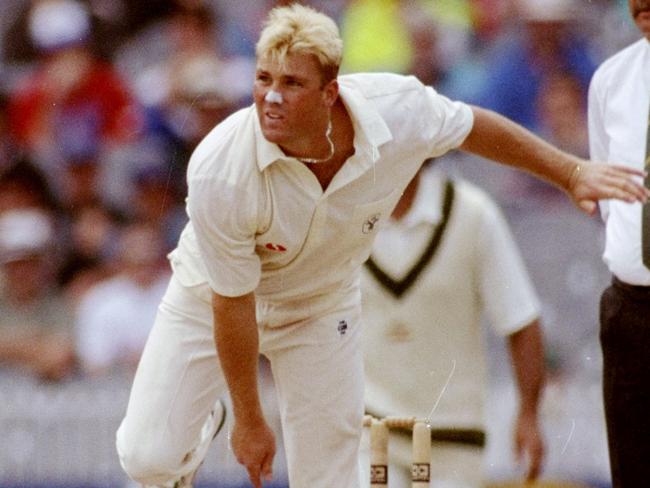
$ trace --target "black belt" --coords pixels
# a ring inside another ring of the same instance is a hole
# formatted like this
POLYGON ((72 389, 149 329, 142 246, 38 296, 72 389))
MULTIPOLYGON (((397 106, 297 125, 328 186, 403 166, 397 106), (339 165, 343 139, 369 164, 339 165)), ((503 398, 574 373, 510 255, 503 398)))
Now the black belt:
POLYGON ((650 299, 650 286, 646 286, 634 285, 626 283, 614 276, 612 280, 613 286, 635 297, 645 299, 650 299))

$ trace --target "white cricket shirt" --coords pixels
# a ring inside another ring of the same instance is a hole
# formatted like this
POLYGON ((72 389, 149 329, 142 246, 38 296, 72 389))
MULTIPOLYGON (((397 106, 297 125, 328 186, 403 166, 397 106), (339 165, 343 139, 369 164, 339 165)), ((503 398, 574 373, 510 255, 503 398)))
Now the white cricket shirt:
POLYGON ((287 157, 277 145, 270 143, 263 137, 255 109, 251 106, 235 113, 211 131, 194 152, 189 163, 187 211, 190 219, 171 258, 173 269, 183 284, 190 285, 207 281, 214 291, 225 296, 238 296, 254 290, 258 300, 287 304, 297 300, 303 308, 327 295, 338 294, 348 297, 352 290, 358 289, 359 268, 367 258, 377 229, 390 214, 405 187, 425 159, 440 155, 461 144, 473 126, 473 114, 467 105, 447 99, 414 78, 388 74, 356 74, 339 77, 340 95, 353 121, 355 154, 347 160, 324 192, 313 173, 295 158, 287 157))
MULTIPOLYGON (((463 181, 454 183, 455 194, 448 220, 438 248, 411 287, 398 296, 365 266, 362 275, 364 357, 366 377, 366 404, 370 410, 382 415, 416 416, 429 419, 435 427, 483 427, 487 367, 482 318, 486 318, 495 332, 502 336, 512 334, 539 317, 540 304, 513 237, 500 210, 484 192, 463 181)), ((380 232, 374 244, 371 256, 375 263, 394 280, 401 281, 420 260, 442 218, 443 180, 428 169, 422 176, 414 204, 408 213, 399 221, 390 221, 380 232)))
MULTIPOLYGON (((605 61, 594 74, 589 91, 589 134, 591 159, 643 169, 650 108, 650 42, 643 38, 605 61)), ((612 273, 624 282, 635 285, 650 286, 650 271, 643 264, 641 258, 641 203, 627 203, 617 200, 600 201, 601 211, 606 224, 606 242, 603 258, 612 273)))

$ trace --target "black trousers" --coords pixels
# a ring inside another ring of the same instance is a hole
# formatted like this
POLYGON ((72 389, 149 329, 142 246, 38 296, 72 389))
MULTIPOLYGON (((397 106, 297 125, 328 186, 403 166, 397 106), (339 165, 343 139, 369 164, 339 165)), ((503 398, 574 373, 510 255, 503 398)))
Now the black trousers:
POLYGON ((650 486, 650 287, 639 287, 628 285, 614 278, 612 285, 603 292, 600 304, 600 340, 603 353, 603 390, 613 488, 638 488, 650 486))

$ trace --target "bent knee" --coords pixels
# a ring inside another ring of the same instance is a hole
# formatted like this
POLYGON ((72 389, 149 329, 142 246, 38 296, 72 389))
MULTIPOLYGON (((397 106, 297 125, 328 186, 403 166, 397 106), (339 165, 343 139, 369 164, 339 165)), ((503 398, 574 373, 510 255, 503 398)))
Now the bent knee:
POLYGON ((121 466, 128 476, 136 482, 146 485, 164 485, 175 480, 175 474, 181 465, 183 454, 169 446, 161 445, 160 442, 143 439, 138 440, 133 437, 127 442, 118 430, 116 446, 121 466))

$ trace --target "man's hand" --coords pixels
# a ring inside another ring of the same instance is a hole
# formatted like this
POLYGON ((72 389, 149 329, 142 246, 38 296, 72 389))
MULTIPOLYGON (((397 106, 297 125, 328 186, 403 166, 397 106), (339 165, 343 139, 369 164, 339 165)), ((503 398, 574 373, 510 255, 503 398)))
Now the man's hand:
POLYGON ((214 330, 215 342, 219 358, 228 386, 231 397, 235 421, 231 436, 231 446, 238 462, 244 465, 255 488, 261 488, 263 479, 270 479, 272 475, 272 464, 276 449, 274 435, 264 418, 258 392, 257 374, 259 361, 259 340, 256 320, 254 292, 238 297, 228 297, 213 293, 214 330))
POLYGON ((544 445, 538 423, 537 416, 531 413, 520 412, 517 419, 514 435, 514 448, 517 461, 520 462, 527 458, 528 463, 526 475, 526 481, 531 481, 536 480, 540 473, 544 456, 544 445))
POLYGON ((237 460, 241 464, 247 469, 250 480, 255 488, 262 488, 262 480, 271 480, 272 476, 272 464, 276 449, 274 434, 265 421, 262 419, 258 424, 250 424, 236 421, 231 434, 231 446, 237 460))
POLYGON ((579 208, 588 214, 593 214, 597 207, 597 200, 614 198, 629 202, 646 201, 650 194, 634 176, 644 177, 645 173, 639 170, 590 162, 576 157, 559 149, 543 140, 528 130, 493 111, 472 106, 474 121, 472 129, 460 148, 482 157, 524 170, 565 189, 579 208))
POLYGON ((567 190, 577 206, 587 214, 592 215, 597 207, 597 201, 601 199, 617 199, 632 203, 637 201, 645 203, 650 195, 650 191, 644 187, 642 182, 637 181, 632 177, 637 176, 643 178, 646 172, 626 167, 587 162, 575 165, 568 179, 567 190))

